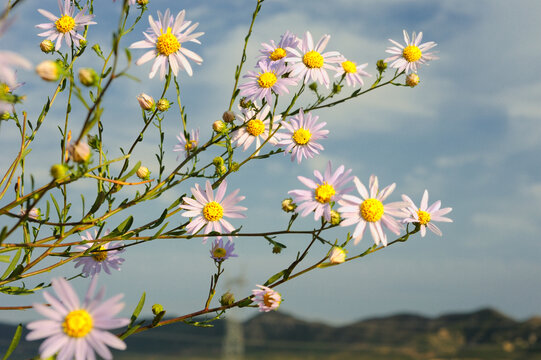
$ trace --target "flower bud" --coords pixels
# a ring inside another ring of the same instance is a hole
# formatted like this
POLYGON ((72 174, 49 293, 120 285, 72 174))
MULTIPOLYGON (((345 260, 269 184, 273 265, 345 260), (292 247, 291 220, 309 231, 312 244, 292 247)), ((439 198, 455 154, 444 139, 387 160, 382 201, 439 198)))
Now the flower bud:
MULTIPOLYGON (((37 208, 32 208, 28 213, 28 218, 35 219, 37 219, 40 215, 40 210, 37 208)), ((19 215, 21 216, 25 216, 27 214, 27 210, 24 208, 23 207, 20 211, 19 215)))
POLYGON ((415 73, 411 73, 406 76, 406 85, 411 86, 409 87, 414 87, 418 85, 420 81, 419 76, 415 73))
POLYGON ((252 106, 252 102, 243 97, 240 101, 240 105, 241 107, 246 109, 252 106))
POLYGON ((236 162, 232 162, 231 167, 231 171, 235 172, 239 170, 240 169, 240 165, 236 162))
POLYGON ((216 168, 216 173, 220 176, 222 176, 227 173, 227 167, 224 165, 222 165, 216 168))
POLYGON ((163 98, 159 100, 158 101, 156 105, 157 109, 161 112, 163 112, 167 111, 170 107, 170 103, 167 99, 163 98))
POLYGON ((273 254, 277 254, 281 253, 282 249, 283 248, 277 245, 275 245, 274 247, 273 245, 272 252, 273 254))
POLYGON ((295 204, 291 198, 287 198, 283 200, 281 204, 282 206, 282 210, 286 212, 292 212, 296 209, 297 205, 295 204))
POLYGON ((378 60, 376 66, 377 64, 377 68, 380 73, 386 70, 387 66, 387 64, 384 60, 380 59, 382 60, 378 60))
POLYGON ((81 48, 86 46, 87 42, 86 39, 80 39, 79 41, 79 45, 81 48))
POLYGON ((152 307, 152 312, 154 315, 158 315, 159 314, 163 311, 164 311, 163 306, 160 304, 154 304, 152 307))
POLYGON ((53 178, 53 179, 57 180, 65 177, 67 172, 67 168, 62 164, 56 164, 52 166, 50 170, 50 173, 53 178))
POLYGON ((137 4, 143 6, 143 5, 147 5, 149 2, 149 0, 137 0, 137 4))
POLYGON ((155 102, 153 98, 150 96, 144 93, 141 93, 137 98, 138 101, 140 106, 143 110, 151 110, 154 106, 155 102))
POLYGON ((149 178, 150 172, 147 167, 143 166, 140 166, 137 171, 136 173, 137 177, 143 180, 145 180, 149 178))
POLYGON ((235 119, 235 115, 233 111, 225 111, 222 116, 223 121, 227 123, 232 123, 235 119))
POLYGON ((235 299, 234 294, 228 291, 222 295, 220 299, 220 304, 223 306, 228 306, 232 305, 235 301, 235 299))
POLYGON ((219 133, 223 132, 226 128, 226 125, 222 120, 218 120, 213 123, 212 127, 215 132, 219 133))
POLYGON ((85 86, 89 87, 93 86, 97 86, 98 83, 100 78, 98 74, 96 73, 94 69, 90 68, 83 68, 79 70, 78 76, 81 83, 85 86))
POLYGON ((334 210, 331 210, 331 224, 337 226, 335 225, 339 225, 341 218, 340 213, 334 210))
POLYGON ((0 120, 6 120, 10 119, 11 116, 9 112, 3 112, 0 116, 0 120))
POLYGON ((333 92, 337 94, 339 94, 341 91, 341 87, 342 89, 341 85, 335 83, 334 85, 333 83, 333 92))
POLYGON ((312 82, 314 83, 310 83, 309 88, 311 90, 315 92, 316 91, 317 91, 318 86, 316 82, 312 82))
POLYGON ((224 159, 221 157, 215 157, 213 160, 213 164, 216 166, 220 166, 224 165, 224 159))
POLYGON ((55 47, 53 42, 50 40, 43 40, 40 44, 40 48, 42 52, 47 53, 53 52, 55 47))
POLYGON ((54 61, 50 60, 46 60, 37 65, 35 69, 37 73, 43 80, 48 81, 56 81, 61 77, 61 72, 60 64, 54 61))
POLYGON ((90 149, 87 143, 85 142, 77 142, 79 143, 69 145, 68 150, 69 155, 72 160, 78 163, 83 163, 88 161, 90 157, 91 154, 90 149))
POLYGON ((344 262, 346 257, 346 251, 342 248, 337 246, 333 246, 330 253, 329 258, 329 260, 331 264, 339 264, 344 262))

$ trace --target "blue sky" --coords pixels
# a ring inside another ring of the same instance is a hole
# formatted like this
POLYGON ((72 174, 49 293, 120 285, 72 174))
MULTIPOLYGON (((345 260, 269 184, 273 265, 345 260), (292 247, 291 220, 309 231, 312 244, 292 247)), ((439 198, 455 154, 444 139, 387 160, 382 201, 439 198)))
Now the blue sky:
MULTIPOLYGON (((330 134, 321 157, 298 165, 281 156, 250 165, 229 179, 230 189, 240 188, 249 209, 247 221, 233 223, 247 230, 273 230, 289 218, 279 210, 280 200, 287 196, 287 191, 302 186, 296 176, 310 176, 314 169, 323 170, 327 160, 351 168, 364 183, 372 173, 378 175, 382 185, 397 182, 393 202, 404 192, 418 202, 425 188, 430 192, 431 202, 441 198, 443 205, 453 207, 452 224, 442 224, 443 238, 428 234, 425 238, 417 237, 355 262, 311 273, 278 288, 285 300, 280 309, 304 318, 342 324, 362 318, 405 311, 431 315, 491 306, 519 319, 541 313, 540 215, 541 177, 539 158, 541 147, 541 80, 536 76, 535 65, 541 63, 541 29, 538 24, 541 3, 534 1, 392 1, 318 0, 306 1, 266 0, 255 26, 245 70, 253 68, 260 43, 278 39, 287 29, 301 36, 308 29, 317 40, 324 34, 331 34, 328 50, 337 50, 358 63, 369 62, 368 71, 375 75, 375 61, 385 57, 390 38, 401 42, 402 29, 424 33, 424 41, 436 41, 439 59, 420 69, 421 84, 414 89, 389 87, 317 114, 328 123, 330 134)), ((228 106, 234 72, 255 2, 242 0, 236 2, 206 1, 182 1, 189 20, 200 22, 201 44, 190 47, 204 58, 203 66, 195 66, 193 78, 181 73, 182 103, 187 107, 191 127, 200 127, 203 139, 211 135, 210 126, 228 106)), ((111 295, 119 291, 126 294, 127 309, 133 309, 142 291, 147 291, 147 315, 153 303, 161 302, 172 315, 199 310, 204 302, 213 265, 208 256, 209 246, 194 240, 157 241, 128 250, 122 272, 99 279, 111 295)), ((149 64, 132 68, 132 74, 142 79, 140 83, 122 79, 112 89, 104 117, 111 156, 119 154, 118 146, 129 143, 142 123, 135 96, 142 91, 157 97, 162 83, 157 78, 148 80, 149 64)), ((283 238, 289 247, 280 255, 273 255, 265 240, 241 238, 235 242, 239 257, 227 263, 224 281, 242 277, 242 285, 234 285, 235 292, 242 296, 290 263, 308 239, 299 237, 283 238)), ((36 63, 47 58, 37 47, 40 40, 33 25, 46 21, 29 0, 16 11, 17 21, 0 40, 0 48, 17 51, 36 63)), ((59 159, 57 125, 63 123, 62 107, 53 110, 26 164, 35 172, 38 185, 48 181, 48 167, 59 159)), ((90 28, 89 40, 107 50, 120 5, 103 0, 96 7, 98 25, 90 28)), ((53 85, 45 84, 30 72, 20 71, 30 116, 37 116, 45 94, 52 92, 53 85)), ((136 224, 144 224, 148 211, 161 210, 189 188, 185 187, 157 201, 134 208, 136 224)), ((0 169, 5 168, 17 144, 14 126, 1 124, 0 142, 6 150, 0 159, 0 169)), ((166 121, 166 148, 171 150, 180 127, 177 110, 171 110, 166 121)), ((154 171, 153 155, 155 135, 150 135, 135 155, 154 171)), ((0 303, 14 305, 41 301, 41 296, 9 297, 0 294, 0 303)), ((150 15, 169 7, 175 12, 182 9, 174 1, 151 0, 150 15)), ((140 39, 148 24, 144 19, 124 41, 124 47, 140 39)), ((13 321, 36 318, 34 312, 0 314, 0 320, 13 321)), ((94 188, 91 180, 73 186, 73 195, 94 188)), ((47 276, 65 276, 77 274, 69 265, 47 276)), ((372 244, 368 235, 349 254, 356 254, 372 244)), ((56 0, 39 3, 39 7, 57 13, 56 0)), ((88 53, 81 66, 95 66, 97 58, 88 53)), ((174 166, 176 155, 168 150, 167 166, 174 166)), ((324 254, 326 249, 318 246, 310 261, 324 254)), ((300 224, 309 228, 316 225, 310 216, 300 224)), ((80 109, 74 109, 72 125, 76 128, 80 109)), ((343 238, 348 228, 328 236, 343 238)), ((234 286, 224 283, 218 289, 218 294, 234 286)), ((256 311, 247 309, 237 316, 252 316, 256 311)), ((78 280, 76 287, 83 292, 87 282, 78 280)), ((113 229, 121 218, 113 218, 109 227, 113 229)), ((138 58, 144 51, 133 50, 133 57, 138 58)))

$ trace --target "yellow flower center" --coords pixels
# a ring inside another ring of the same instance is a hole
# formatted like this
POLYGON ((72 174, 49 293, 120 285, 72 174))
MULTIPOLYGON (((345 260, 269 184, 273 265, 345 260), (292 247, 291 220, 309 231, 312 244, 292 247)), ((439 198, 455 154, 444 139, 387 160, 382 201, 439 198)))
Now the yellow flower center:
POLYGON ((265 128, 264 122, 258 119, 253 119, 255 120, 249 120, 247 124, 246 129, 248 133, 254 136, 258 136, 264 132, 265 128))
POLYGON ((324 63, 324 59, 322 55, 317 52, 313 50, 308 52, 303 56, 303 63, 309 68, 320 68, 322 67, 324 63))
POLYGON ((419 60, 422 56, 422 52, 421 51, 417 46, 413 45, 409 45, 403 49, 403 57, 409 62, 415 62, 419 60))
POLYGON ((188 140, 185 146, 186 151, 188 151, 192 150, 197 147, 197 141, 193 140, 190 140, 189 142, 188 140))
POLYGON ((301 129, 296 130, 293 135, 292 138, 295 143, 299 145, 304 145, 308 143, 311 138, 311 134, 309 130, 303 128, 299 128, 301 129))
POLYGON ((158 38, 156 42, 156 48, 159 54, 167 56, 178 51, 180 49, 181 45, 178 40, 171 32, 172 28, 168 27, 166 33, 162 33, 158 38))
POLYGON ((7 84, 3 83, 0 83, 0 94, 6 94, 10 92, 10 88, 7 84))
POLYGON ((369 198, 361 203, 360 208, 361 215, 364 220, 368 222, 376 222, 381 219, 384 213, 384 207, 382 203, 378 200, 373 198, 369 198))
POLYGON ((91 316, 87 311, 82 309, 77 309, 79 310, 74 310, 68 313, 64 319, 62 326, 63 331, 70 337, 80 338, 85 336, 92 330, 93 324, 93 320, 91 316))
POLYGON ((286 55, 286 51, 282 48, 277 48, 272 52, 271 52, 269 57, 272 61, 276 61, 281 59, 285 57, 286 55))
POLYGON ((57 31, 61 33, 66 33, 72 30, 75 26, 75 21, 71 16, 67 15, 64 15, 56 21, 55 24, 57 31))
POLYGON ((203 214, 204 216, 207 221, 216 221, 220 220, 223 216, 223 211, 224 213, 223 207, 218 203, 214 201, 213 201, 206 204, 203 209, 203 214))
POLYGON ((431 214, 425 211, 419 210, 418 212, 418 216, 420 225, 425 225, 429 223, 431 219, 431 214))
POLYGON ((345 61, 341 63, 342 67, 346 73, 356 73, 357 71, 356 65, 354 62, 350 61, 345 61))
POLYGON ((106 249, 105 248, 103 245, 99 247, 96 252, 94 252, 92 256, 96 262, 101 262, 107 259, 107 251, 102 251, 106 249))
POLYGON ((259 76, 258 80, 257 80, 260 87, 265 88, 269 88, 273 86, 276 82, 277 78, 275 74, 271 72, 265 72, 259 76))
POLYGON ((227 253, 225 249, 223 248, 218 247, 213 250, 213 255, 216 259, 217 258, 221 259, 225 257, 227 253))
POLYGON ((272 306, 275 301, 275 299, 271 297, 271 293, 265 293, 263 297, 263 302, 265 306, 270 307, 272 306))
POLYGON ((315 198, 318 202, 323 203, 329 203, 332 197, 333 196, 334 196, 336 192, 332 185, 328 184, 329 183, 325 182, 324 183, 318 186, 315 190, 315 198))

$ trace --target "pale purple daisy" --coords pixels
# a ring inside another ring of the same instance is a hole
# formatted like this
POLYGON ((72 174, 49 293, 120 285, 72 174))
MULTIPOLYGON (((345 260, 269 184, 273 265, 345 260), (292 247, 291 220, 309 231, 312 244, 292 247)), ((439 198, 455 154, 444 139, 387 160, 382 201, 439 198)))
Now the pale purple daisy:
MULTIPOLYGON (((110 269, 114 269, 120 271, 120 267, 125 260, 117 255, 125 251, 124 249, 116 250, 109 250, 122 246, 122 243, 114 243, 108 242, 102 245, 101 245, 87 256, 82 256, 75 259, 75 269, 83 265, 82 272, 85 277, 93 276, 99 273, 103 270, 106 273, 110 275, 111 273, 110 269)), ((93 242, 74 247, 76 251, 84 252, 97 244, 93 242)), ((94 229, 94 235, 87 231, 86 230, 86 235, 81 235, 81 240, 95 240, 98 232, 94 229)), ((109 232, 108 230, 104 234, 105 237, 109 232)))
MULTIPOLYGON (((275 116, 273 120, 272 130, 270 124, 270 119, 267 118, 270 111, 270 106, 267 104, 257 112, 253 108, 247 109, 243 109, 241 115, 237 115, 238 118, 246 124, 237 130, 232 134, 232 141, 237 143, 237 146, 242 146, 245 152, 255 139, 256 148, 260 147, 262 142, 266 141, 270 133, 275 131, 279 124, 281 116, 275 116)), ((274 145, 277 141, 274 135, 268 142, 274 145)), ((259 154, 258 150, 255 155, 259 154)))
POLYGON ((391 39, 389 39, 395 46, 389 47, 385 52, 394 55, 383 60, 386 62, 393 62, 389 65, 393 68, 397 68, 399 72, 405 71, 406 73, 417 72, 417 68, 418 64, 424 64, 430 60, 439 59, 431 52, 426 52, 437 45, 435 42, 427 42, 420 45, 423 34, 421 31, 417 36, 415 32, 412 33, 411 41, 407 31, 403 30, 404 39, 406 46, 404 46, 397 42, 391 39))
POLYGON ((130 45, 130 48, 150 48, 151 50, 147 52, 136 61, 137 66, 154 59, 154 63, 148 78, 153 78, 159 69, 160 71, 160 80, 164 79, 169 66, 176 77, 180 68, 185 71, 191 77, 193 73, 192 68, 188 60, 189 59, 200 65, 203 60, 200 56, 181 45, 186 42, 193 42, 200 44, 197 38, 204 34, 204 32, 192 33, 197 27, 199 23, 191 25, 191 21, 184 21, 185 14, 185 10, 180 11, 174 20, 168 8, 163 15, 158 10, 158 22, 149 15, 150 28, 144 34, 146 40, 139 41, 130 45))
POLYGON ((357 65, 353 62, 346 59, 347 58, 342 58, 340 62, 340 67, 335 68, 336 72, 335 77, 341 77, 345 75, 346 84, 353 87, 359 84, 363 87, 364 83, 362 77, 370 77, 373 76, 363 70, 368 64, 368 63, 357 65))
POLYGON ((323 53, 331 35, 323 35, 314 48, 312 35, 307 31, 295 50, 293 47, 287 48, 291 55, 286 58, 286 62, 291 64, 291 72, 290 76, 295 77, 304 78, 305 84, 312 80, 324 84, 328 89, 330 84, 329 77, 325 69, 329 69, 333 70, 336 68, 331 64, 340 62, 341 56, 339 52, 335 51, 327 52, 323 53))
POLYGON ((351 169, 345 170, 345 167, 342 165, 332 173, 332 165, 329 160, 324 174, 322 175, 319 171, 315 170, 314 175, 317 181, 301 176, 296 177, 311 190, 292 190, 287 193, 292 196, 295 203, 299 204, 296 210, 303 217, 314 211, 314 219, 317 220, 323 216, 326 221, 331 222, 331 202, 338 202, 342 197, 342 195, 351 191, 353 187, 344 188, 345 185, 354 178, 348 175, 351 173, 351 169))
MULTIPOLYGON (((7 113, 14 113, 14 104, 21 100, 16 96, 12 92, 24 84, 22 83, 16 83, 15 86, 9 86, 8 84, 1 81, 1 73, 0 76, 0 115, 7 113)), ((0 56, 2 55, 0 52, 0 56)))
POLYGON ((221 262, 231 257, 237 257, 238 255, 233 253, 234 251, 234 245, 233 241, 229 240, 225 244, 223 239, 215 239, 215 240, 210 251, 211 258, 218 262, 221 262))
POLYGON ((262 48, 260 51, 260 60, 270 63, 274 63, 279 61, 283 62, 288 55, 287 48, 294 48, 298 45, 299 40, 296 35, 292 34, 290 31, 286 31, 282 36, 281 34, 281 39, 277 46, 273 40, 270 41, 270 44, 266 43, 262 43, 262 48))
POLYGON ((195 149, 198 145, 199 139, 199 129, 192 129, 190 133, 188 138, 183 134, 185 133, 181 131, 177 138, 180 144, 175 145, 173 149, 174 152, 179 152, 179 155, 177 157, 177 162, 183 153, 184 153, 186 159, 189 156, 191 151, 195 149))
MULTIPOLYGON (((16 75, 16 71, 12 68, 15 66, 19 66, 26 69, 30 69, 32 66, 30 62, 23 57, 15 53, 8 51, 0 51, 0 82, 8 86, 8 92, 12 90, 18 85, 16 75)), ((2 89, 1 91, 6 89, 2 89)))
POLYGON ((342 199, 338 202, 342 207, 338 209, 343 219, 339 226, 348 226, 357 224, 352 236, 353 236, 355 246, 362 238, 367 224, 376 245, 382 244, 387 247, 387 237, 383 230, 382 224, 398 236, 403 226, 392 216, 403 217, 402 209, 408 205, 404 202, 382 203, 394 190, 397 184, 393 183, 379 192, 378 177, 371 174, 369 182, 369 192, 357 176, 353 180, 361 198, 347 194, 343 195, 342 199))
MULTIPOLYGON (((28 218, 34 219, 34 220, 38 219, 41 213, 40 214, 40 209, 38 208, 33 207, 28 213, 28 218)), ((24 216, 27 215, 27 209, 25 208, 21 208, 19 214, 20 216, 24 216)))
POLYGON ((408 196, 403 194, 402 199, 409 205, 405 210, 407 213, 408 218, 403 219, 403 222, 408 223, 419 223, 421 235, 423 238, 426 234, 426 228, 430 229, 434 233, 442 237, 442 232, 437 226, 433 224, 434 221, 445 222, 453 222, 452 219, 443 216, 452 211, 452 208, 445 208, 441 209, 441 201, 439 200, 428 206, 428 191, 425 189, 421 200, 420 207, 417 207, 413 201, 408 196))
POLYGON ((276 310, 279 307, 282 300, 280 293, 268 287, 260 285, 255 285, 261 289, 256 289, 252 290, 253 297, 253 301, 259 306, 259 312, 268 312, 272 310, 276 310))
POLYGON ((48 319, 30 322, 27 327, 30 331, 26 337, 29 341, 46 338, 41 344, 39 350, 41 358, 46 359, 57 353, 56 360, 96 360, 95 352, 103 358, 108 360, 114 358, 107 346, 121 350, 126 349, 126 344, 115 335, 106 330, 122 327, 128 325, 130 320, 126 318, 114 318, 123 308, 125 304, 119 302, 123 295, 119 294, 103 302, 104 292, 103 287, 94 297, 94 291, 97 284, 97 276, 92 280, 82 305, 68 281, 63 278, 52 279, 52 287, 55 292, 56 296, 43 293, 45 299, 51 306, 35 303, 33 308, 48 319))
POLYGON ((287 69, 285 62, 280 62, 273 64, 262 61, 258 63, 259 72, 250 71, 243 77, 250 79, 250 81, 239 86, 240 91, 240 95, 252 100, 260 100, 264 98, 268 104, 272 104, 272 94, 273 92, 278 95, 282 95, 285 93, 289 93, 287 86, 293 86, 297 84, 297 82, 294 78, 281 77, 286 73, 287 69))
MULTIPOLYGON (((195 199, 188 197, 183 197, 183 204, 178 207, 188 210, 181 215, 185 217, 193 218, 185 229, 191 234, 195 234, 203 228, 203 233, 208 234, 214 231, 220 233, 224 230, 228 233, 234 232, 235 228, 223 217, 236 218, 245 218, 246 216, 240 212, 247 210, 245 207, 235 205, 246 197, 237 195, 241 189, 238 189, 226 197, 227 182, 224 180, 219 186, 215 197, 210 181, 207 180, 205 190, 202 190, 198 183, 191 190, 195 199)), ((204 241, 209 238, 205 236, 204 241)), ((219 240, 222 237, 218 235, 219 240)))
POLYGON ((86 5, 76 16, 73 16, 76 9, 71 0, 65 0, 62 6, 62 0, 58 0, 58 5, 61 12, 61 17, 57 17, 48 11, 42 9, 38 9, 38 12, 53 22, 49 23, 44 23, 35 26, 38 28, 48 30, 37 35, 40 36, 45 37, 49 40, 55 42, 55 51, 59 51, 63 38, 68 46, 71 47, 73 42, 78 48, 80 40, 84 40, 84 37, 78 33, 84 31, 84 27, 89 25, 96 24, 96 22, 90 20, 94 19, 94 15, 85 15, 84 13, 87 9, 86 5))
POLYGON ((322 129, 326 124, 326 122, 318 122, 318 116, 313 116, 309 113, 305 114, 301 108, 298 114, 290 119, 290 123, 286 122, 281 122, 285 131, 277 133, 277 137, 280 141, 275 145, 286 147, 285 152, 292 154, 291 158, 292 162, 296 158, 299 164, 303 158, 311 158, 325 148, 316 141, 326 138, 329 131, 322 129))

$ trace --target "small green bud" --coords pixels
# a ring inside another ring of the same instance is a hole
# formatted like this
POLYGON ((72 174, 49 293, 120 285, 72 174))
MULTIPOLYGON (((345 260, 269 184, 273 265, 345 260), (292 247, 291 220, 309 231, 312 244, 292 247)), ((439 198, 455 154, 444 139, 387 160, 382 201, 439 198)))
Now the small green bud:
POLYGON ((136 173, 137 177, 143 180, 147 180, 149 178, 150 172, 148 168, 144 166, 140 166, 137 171, 136 173))
POLYGON ((246 109, 252 106, 252 102, 251 101, 246 99, 247 98, 242 98, 240 101, 240 105, 241 107, 246 109))
POLYGON ((335 210, 331 210, 331 224, 336 226, 337 224, 338 226, 341 221, 341 218, 340 213, 335 210))
POLYGON ((163 98, 159 100, 158 101, 156 105, 157 109, 161 112, 163 112, 167 111, 170 107, 170 103, 167 99, 163 98))
POLYGON ((232 305, 235 301, 235 299, 234 294, 228 291, 222 295, 220 299, 220 304, 223 306, 228 306, 232 305))
POLYGON ((96 73, 94 69, 90 68, 83 68, 79 70, 78 76, 80 81, 83 85, 88 87, 97 86, 100 79, 100 76, 96 73))
POLYGON ((56 164, 51 167, 50 172, 51 176, 56 180, 61 179, 65 177, 68 169, 62 164, 56 164))
POLYGON ((230 123, 234 121, 235 119, 235 115, 233 111, 225 111, 222 116, 223 121, 227 123, 230 123))
POLYGON ((164 311, 163 306, 160 304, 154 304, 152 307, 152 312, 154 315, 158 315, 159 314, 163 311, 164 311))
POLYGON ((282 204, 282 210, 286 212, 292 212, 296 209, 297 205, 295 204, 291 198, 287 198, 283 200, 281 206, 282 204))
POLYGON ((377 68, 380 73, 386 70, 387 66, 387 63, 383 61, 385 60, 379 59, 376 64, 377 66, 377 68))
POLYGON ((236 162, 233 162, 231 165, 231 170, 234 172, 238 171, 240 169, 240 165, 236 162))
POLYGON ((143 5, 147 5, 149 2, 149 0, 137 0, 137 4, 143 6, 143 5))
POLYGON ((80 40, 79 41, 79 45, 81 48, 86 46, 87 42, 86 39, 82 39, 80 40))
POLYGON ((418 75, 414 73, 411 73, 406 76, 406 85, 413 87, 417 86, 419 84, 420 80, 418 75))
POLYGON ((227 168, 224 163, 224 165, 222 165, 216 168, 216 173, 220 176, 222 176, 227 173, 227 168))
POLYGON ((219 133, 223 132, 226 128, 226 125, 222 120, 218 120, 213 123, 212 127, 215 132, 219 133))
POLYGON ((335 83, 334 85, 333 83, 333 92, 337 94, 339 94, 341 91, 341 87, 342 89, 341 85, 335 83))
POLYGON ((309 89, 315 92, 316 91, 317 91, 318 86, 316 82, 312 82, 309 86, 309 89))
POLYGON ((218 167, 224 165, 224 159, 221 157, 215 157, 213 160, 213 164, 218 167))
POLYGON ((275 245, 274 247, 273 245, 272 252, 273 254, 277 254, 281 253, 282 249, 283 248, 277 245, 275 245))
POLYGON ((10 119, 11 116, 9 112, 3 112, 1 115, 0 119, 2 120, 6 120, 10 119))
POLYGON ((55 47, 54 43, 50 40, 43 40, 40 44, 40 48, 42 52, 47 53, 53 52, 55 47))

